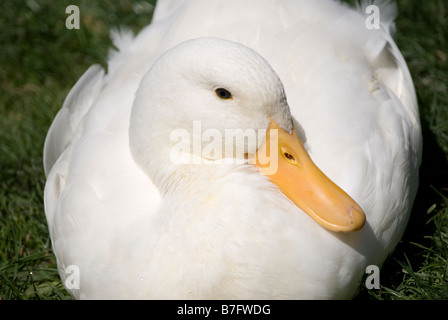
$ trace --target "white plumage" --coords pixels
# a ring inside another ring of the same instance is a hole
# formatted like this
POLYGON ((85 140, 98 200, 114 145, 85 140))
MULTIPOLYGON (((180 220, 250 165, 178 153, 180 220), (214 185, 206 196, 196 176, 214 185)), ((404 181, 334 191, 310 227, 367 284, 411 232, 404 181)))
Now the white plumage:
POLYGON ((394 5, 380 5, 381 29, 366 29, 366 13, 332 1, 266 0, 225 1, 195 0, 158 0, 152 23, 134 38, 126 31, 112 33, 118 51, 110 54, 107 74, 97 65, 91 67, 74 86, 50 128, 45 144, 44 163, 48 178, 45 190, 45 210, 62 281, 67 279, 66 267, 73 265, 79 269, 79 286, 69 290, 77 298, 177 298, 181 299, 350 298, 355 294, 367 265, 380 265, 398 242, 405 228, 417 188, 422 142, 417 103, 411 78, 404 60, 390 34, 393 25, 394 5), (359 204, 366 214, 366 223, 361 230, 351 233, 338 233, 324 229, 295 205, 268 179, 249 164, 174 165, 168 158, 170 132, 180 128, 191 130, 193 121, 201 121, 202 129, 213 128, 223 131, 228 128, 267 129, 270 116, 285 130, 290 129, 291 114, 296 129, 316 165, 359 204), (214 89, 218 85, 230 87, 234 98, 232 102, 217 99, 207 88, 214 89), (265 61, 250 49, 217 38, 231 40, 253 49, 266 59, 281 81, 265 61), (164 52, 173 47, 158 62, 147 75, 154 63, 164 52), (288 103, 282 100, 282 82, 288 103), (191 41, 175 46, 185 41, 204 37, 214 37, 191 41))

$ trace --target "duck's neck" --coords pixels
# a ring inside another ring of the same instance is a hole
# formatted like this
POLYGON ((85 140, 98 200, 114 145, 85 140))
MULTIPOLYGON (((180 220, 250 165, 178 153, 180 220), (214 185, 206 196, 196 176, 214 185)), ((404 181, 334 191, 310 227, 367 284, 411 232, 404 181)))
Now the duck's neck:
POLYGON ((202 193, 200 194, 208 193, 213 189, 221 182, 224 183, 229 182, 229 175, 235 174, 236 172, 250 175, 254 174, 258 174, 257 169, 247 164, 241 164, 219 163, 208 162, 199 164, 186 164, 176 165, 170 164, 159 170, 151 177, 156 184, 162 195, 202 193))

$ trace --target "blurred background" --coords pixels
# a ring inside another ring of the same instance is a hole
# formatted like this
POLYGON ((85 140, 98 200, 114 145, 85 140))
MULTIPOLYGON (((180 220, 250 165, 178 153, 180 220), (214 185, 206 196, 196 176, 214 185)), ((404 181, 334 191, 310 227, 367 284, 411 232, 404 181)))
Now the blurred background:
MULTIPOLYGON (((111 45, 109 34, 111 27, 126 26, 137 32, 150 23, 156 0, 138 0, 98 1, 2 0, 0 4, 0 300, 19 299, 71 299, 59 279, 47 228, 43 205, 43 193, 45 178, 42 163, 42 151, 46 133, 70 89, 91 64, 99 63, 106 67, 107 53, 111 45), (80 29, 66 29, 66 20, 70 14, 65 11, 68 5, 77 5, 80 11, 80 29)), ((357 299, 448 299, 448 61, 448 2, 444 0, 399 0, 395 39, 407 62, 417 91, 424 138, 423 162, 420 172, 421 182, 407 231, 393 254, 386 262, 381 271, 381 289, 368 291, 363 285, 357 299)))

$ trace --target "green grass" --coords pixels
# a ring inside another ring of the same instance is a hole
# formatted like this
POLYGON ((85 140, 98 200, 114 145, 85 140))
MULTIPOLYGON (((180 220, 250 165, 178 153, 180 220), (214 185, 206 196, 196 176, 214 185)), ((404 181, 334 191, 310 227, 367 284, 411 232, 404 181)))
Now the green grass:
MULTIPOLYGON (((57 1, 43 0, 13 1, 5 0, 0 3, 0 87, 0 295, 0 299, 70 299, 59 279, 48 233, 43 206, 43 191, 45 180, 42 164, 42 152, 45 135, 55 115, 73 84, 92 63, 104 64, 110 42, 108 35, 110 28, 125 24, 137 32, 150 21, 151 9, 141 1, 57 1), (71 4, 77 4, 81 12, 81 30, 67 30, 65 26, 65 7, 71 4)), ((396 40, 407 61, 417 89, 424 135, 424 151, 420 187, 408 228, 402 240, 381 271, 381 290, 369 290, 362 288, 358 299, 448 299, 448 116, 447 59, 448 45, 447 4, 445 0, 412 1, 402 0, 399 4, 396 40)))

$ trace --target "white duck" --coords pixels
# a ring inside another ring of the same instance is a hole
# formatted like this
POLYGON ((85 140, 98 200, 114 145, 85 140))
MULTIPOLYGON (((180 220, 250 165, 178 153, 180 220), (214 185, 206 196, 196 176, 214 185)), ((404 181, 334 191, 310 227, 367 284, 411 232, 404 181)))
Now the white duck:
POLYGON ((391 37, 394 6, 380 6, 381 29, 366 29, 366 14, 333 1, 211 0, 159 0, 152 23, 134 39, 126 32, 112 34, 118 51, 110 55, 107 75, 99 66, 92 66, 74 86, 50 128, 45 144, 44 163, 48 178, 45 190, 45 208, 54 250, 63 282, 75 298, 175 298, 179 299, 349 298, 355 294, 367 265, 380 265, 398 242, 405 228, 416 192, 422 144, 417 103, 411 78, 403 58, 391 37), (243 153, 231 152, 227 162, 221 160, 226 156, 208 133, 227 150, 237 143, 224 137, 229 128, 266 133, 255 139, 244 139, 243 153), (278 150, 278 171, 262 165, 265 148, 271 148, 277 140, 279 145, 271 154, 271 161, 278 150), (188 161, 180 163, 173 155, 173 149, 188 161))

